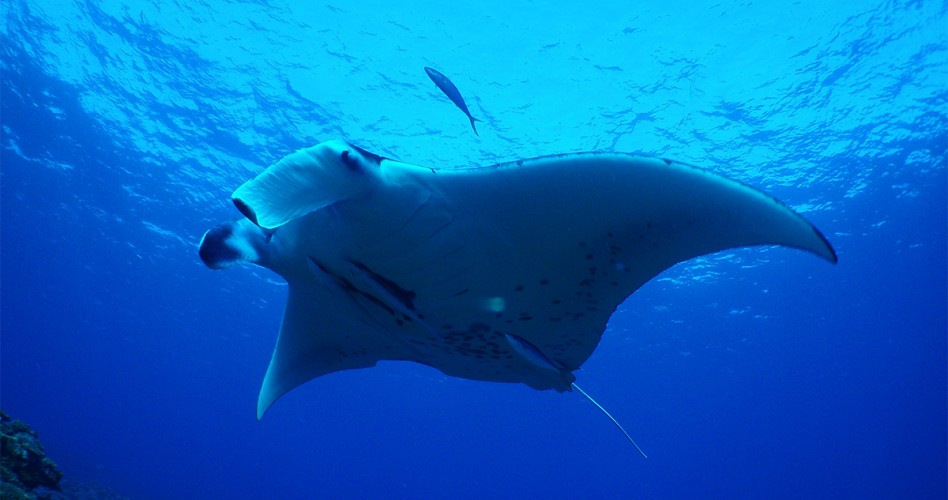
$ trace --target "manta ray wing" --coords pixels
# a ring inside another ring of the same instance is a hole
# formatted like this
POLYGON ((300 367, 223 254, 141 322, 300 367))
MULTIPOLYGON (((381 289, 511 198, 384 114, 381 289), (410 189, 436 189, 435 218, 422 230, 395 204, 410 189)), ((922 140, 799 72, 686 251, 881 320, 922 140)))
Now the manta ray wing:
POLYGON ((456 206, 458 224, 478 229, 474 243, 480 248, 474 253, 483 257, 471 271, 459 277, 454 287, 471 289, 467 301, 456 300, 445 305, 445 314, 455 317, 470 316, 480 303, 502 304, 486 322, 494 332, 515 333, 570 370, 578 368, 594 350, 614 308, 643 284, 672 265, 691 258, 735 247, 771 244, 805 249, 835 263, 836 255, 824 237, 812 225, 783 204, 753 188, 700 169, 665 160, 632 155, 595 153, 546 157, 482 168, 440 171, 440 193, 456 206))

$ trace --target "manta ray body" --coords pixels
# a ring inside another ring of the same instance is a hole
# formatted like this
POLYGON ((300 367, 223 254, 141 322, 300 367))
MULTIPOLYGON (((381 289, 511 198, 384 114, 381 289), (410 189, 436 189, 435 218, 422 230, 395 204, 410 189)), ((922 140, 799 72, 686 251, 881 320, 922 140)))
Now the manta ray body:
POLYGON ((292 153, 236 189, 232 200, 245 218, 220 225, 204 234, 198 252, 206 265, 218 270, 244 261, 266 267, 286 279, 288 296, 278 340, 257 401, 258 419, 282 394, 316 377, 340 370, 371 367, 381 360, 403 360, 426 364, 452 376, 485 381, 522 383, 539 390, 569 391, 576 387, 574 373, 593 353, 615 308, 651 278, 678 262, 721 250, 752 245, 781 245, 809 251, 833 263, 838 259, 832 247, 815 227, 789 208, 760 191, 705 170, 659 158, 619 153, 582 153, 547 156, 476 168, 428 168, 385 158, 345 142, 331 141, 292 153))

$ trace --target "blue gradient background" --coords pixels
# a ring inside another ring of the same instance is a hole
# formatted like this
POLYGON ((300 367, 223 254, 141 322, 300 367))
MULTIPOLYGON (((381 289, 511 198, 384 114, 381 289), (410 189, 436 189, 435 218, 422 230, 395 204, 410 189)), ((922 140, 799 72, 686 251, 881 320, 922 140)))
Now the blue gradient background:
POLYGON ((0 402, 5 411, 37 428, 50 456, 75 480, 101 483, 133 498, 657 498, 946 498, 946 151, 948 147, 948 4, 940 1, 782 2, 600 2, 596 9, 573 2, 288 2, 12 1, 2 3, 2 157, 0 402), (799 210, 826 234, 840 254, 839 266, 787 248, 754 248, 714 255, 673 267, 618 307, 597 351, 577 374, 579 383, 621 420, 651 457, 643 460, 607 420, 579 396, 449 378, 427 367, 395 362, 320 378, 285 396, 259 424, 254 417, 256 395, 276 338, 286 286, 263 269, 205 270, 195 247, 206 228, 239 215, 229 203, 230 191, 266 166, 298 148, 339 137, 386 156, 424 165, 469 166, 570 151, 615 150, 661 155, 714 170, 765 190, 799 210), (480 123, 475 137, 466 118, 431 84, 422 67, 433 66, 454 80, 480 123))

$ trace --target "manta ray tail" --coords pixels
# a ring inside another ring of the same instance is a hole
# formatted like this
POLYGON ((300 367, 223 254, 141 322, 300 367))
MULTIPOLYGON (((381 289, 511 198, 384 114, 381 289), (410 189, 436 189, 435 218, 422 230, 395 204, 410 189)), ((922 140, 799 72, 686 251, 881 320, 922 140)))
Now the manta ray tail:
POLYGON ((625 436, 636 449, 644 458, 648 458, 641 448, 636 444, 629 434, 613 416, 602 406, 576 384, 572 383, 572 387, 576 390, 606 415, 625 436))
POLYGON ((566 381, 570 386, 581 394, 607 416, 619 429, 639 452, 643 457, 647 458, 647 456, 621 425, 608 411, 572 381, 576 378, 558 362, 548 357, 534 345, 521 337, 511 334, 505 334, 506 339, 512 349, 526 361, 536 367, 549 372, 556 373, 566 381))

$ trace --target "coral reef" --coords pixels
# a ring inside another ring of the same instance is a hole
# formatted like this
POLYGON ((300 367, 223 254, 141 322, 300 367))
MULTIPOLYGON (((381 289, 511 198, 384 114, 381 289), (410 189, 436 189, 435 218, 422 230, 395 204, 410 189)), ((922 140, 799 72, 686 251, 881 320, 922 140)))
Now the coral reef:
POLYGON ((27 499, 48 498, 53 490, 60 490, 59 484, 63 475, 52 461, 47 458, 36 432, 23 422, 11 419, 6 413, 0 411, 0 499, 27 499))

